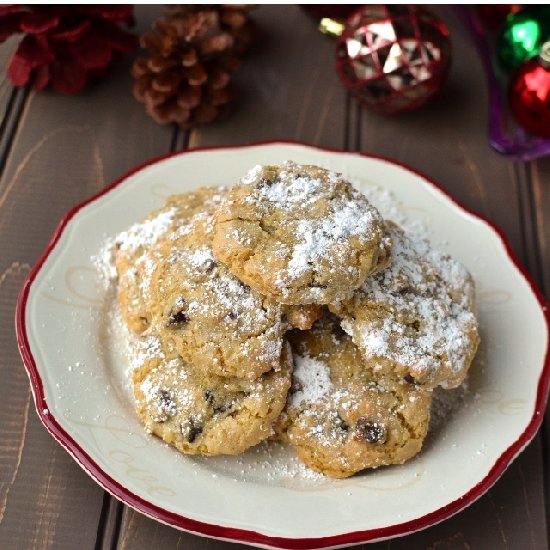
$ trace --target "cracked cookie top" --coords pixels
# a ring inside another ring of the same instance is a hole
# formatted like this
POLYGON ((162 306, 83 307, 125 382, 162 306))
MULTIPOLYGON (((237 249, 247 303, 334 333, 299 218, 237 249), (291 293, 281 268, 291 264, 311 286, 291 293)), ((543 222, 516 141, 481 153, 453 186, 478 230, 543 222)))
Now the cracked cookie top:
POLYGON ((273 370, 253 380, 222 377, 206 373, 183 360, 171 343, 153 334, 139 336, 133 374, 133 386, 137 412, 144 423, 147 431, 154 434, 184 453, 209 455, 228 454, 239 454, 268 437, 272 431, 272 425, 284 406, 289 385, 292 362, 288 343, 283 346, 279 370, 273 370))
POLYGON ((477 322, 475 315, 475 288, 473 279, 464 266, 446 254, 433 249, 427 241, 406 233, 389 221, 387 227, 393 242, 392 262, 389 267, 369 278, 349 299, 329 306, 332 311, 342 318, 342 328, 349 333, 371 367, 381 372, 390 372, 409 377, 416 383, 431 388, 440 385, 446 388, 454 388, 462 382, 474 357, 479 341, 477 322))
MULTIPOLYGON (((136 293, 140 295, 147 324, 163 338, 170 340, 184 360, 214 374, 252 379, 272 369, 279 369, 283 334, 286 328, 282 320, 282 306, 261 295, 232 275, 227 268, 213 257, 211 246, 213 231, 213 212, 221 197, 221 190, 204 189, 193 193, 203 197, 202 204, 195 209, 179 209, 189 214, 169 230, 162 233, 146 253, 141 255, 137 265, 143 264, 136 293)), ((189 201, 187 195, 170 198, 166 208, 189 201)), ((158 214, 165 217, 166 209, 158 214)))
POLYGON ((221 201, 223 188, 203 188, 196 191, 169 197, 161 208, 151 213, 143 220, 134 224, 125 231, 118 234, 115 239, 115 262, 117 274, 117 296, 125 322, 132 332, 141 333, 149 328, 151 320, 148 304, 151 300, 150 293, 151 274, 154 266, 156 248, 164 240, 178 231, 183 231, 189 220, 206 208, 212 208, 221 201))
POLYGON ((385 254, 383 221, 378 212, 359 191, 355 189, 338 174, 318 167, 287 162, 279 166, 256 166, 232 188, 216 212, 216 224, 213 245, 214 255, 240 279, 258 291, 286 304, 326 304, 346 297, 366 280, 367 275, 378 267, 379 259, 385 254))
POLYGON ((321 319, 308 331, 292 331, 287 335, 292 347, 295 366, 287 406, 276 428, 282 438, 296 447, 299 458, 313 470, 338 478, 347 477, 363 469, 404 462, 419 452, 428 429, 431 393, 401 378, 376 374, 365 361, 350 337, 340 328, 338 319, 331 315, 321 319))

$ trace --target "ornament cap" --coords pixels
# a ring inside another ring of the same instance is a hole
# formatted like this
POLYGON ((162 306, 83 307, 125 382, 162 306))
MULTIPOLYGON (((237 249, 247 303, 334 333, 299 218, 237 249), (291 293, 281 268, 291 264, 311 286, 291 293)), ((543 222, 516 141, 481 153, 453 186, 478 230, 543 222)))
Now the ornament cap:
POLYGON ((341 36, 345 28, 345 24, 341 22, 334 19, 325 17, 326 18, 322 18, 319 24, 319 29, 322 33, 332 37, 337 38, 341 36))
POLYGON ((550 69, 550 41, 547 41, 542 44, 539 54, 539 62, 541 66, 545 68, 550 69))

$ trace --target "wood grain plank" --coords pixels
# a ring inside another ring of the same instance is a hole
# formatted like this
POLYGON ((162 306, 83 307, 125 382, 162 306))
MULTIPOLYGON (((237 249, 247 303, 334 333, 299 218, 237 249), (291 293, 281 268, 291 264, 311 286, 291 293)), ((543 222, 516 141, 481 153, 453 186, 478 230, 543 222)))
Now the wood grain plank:
POLYGON ((550 158, 543 158, 531 163, 530 168, 530 180, 527 182, 533 195, 533 210, 532 214, 535 225, 536 236, 540 257, 541 270, 539 283, 547 298, 550 299, 550 158))
POLYGON ((7 74, 7 67, 12 54, 18 43, 18 37, 14 36, 5 41, 0 47, 0 114, 0 155, 0 174, 3 172, 6 160, 8 156, 15 131, 19 122, 22 110, 27 98, 28 92, 26 89, 17 89, 13 88, 7 74))
MULTIPOLYGON (((168 150, 173 132, 171 128, 161 128, 145 115, 142 105, 134 101, 131 95, 132 78, 129 74, 130 59, 114 67, 110 76, 80 96, 62 96, 47 92, 39 94, 32 92, 24 109, 0 186, 0 342, 3 352, 0 358, 0 521, 0 548, 91 548, 95 546, 103 502, 103 491, 92 481, 47 433, 35 414, 28 383, 17 349, 13 327, 15 300, 23 279, 45 245, 62 215, 74 205, 98 191, 113 179, 137 164, 168 150)), ((138 7, 139 32, 145 29, 161 7, 138 7)))
POLYGON ((191 133, 190 147, 247 143, 253 141, 285 139, 306 141, 310 143, 341 148, 345 121, 344 113, 345 93, 333 70, 334 42, 317 31, 314 23, 296 6, 286 6, 262 5, 251 13, 260 26, 261 38, 245 58, 235 80, 242 93, 232 117, 191 133))
POLYGON ((13 89, 7 74, 7 68, 9 60, 18 42, 17 37, 11 37, 0 45, 0 113, 2 113, 0 119, 3 119, 7 112, 7 108, 11 98, 13 89))

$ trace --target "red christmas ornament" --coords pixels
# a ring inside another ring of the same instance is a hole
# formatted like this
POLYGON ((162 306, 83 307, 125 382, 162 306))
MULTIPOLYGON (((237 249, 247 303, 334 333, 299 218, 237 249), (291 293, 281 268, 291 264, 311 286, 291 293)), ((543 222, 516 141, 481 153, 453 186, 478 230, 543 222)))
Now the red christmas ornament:
POLYGON ((350 17, 337 45, 336 69, 344 85, 361 104, 370 109, 385 114, 392 114, 412 110, 427 102, 439 91, 447 77, 451 60, 451 49, 447 27, 431 13, 423 8, 407 5, 366 5, 358 10, 350 17))
POLYGON ((509 103, 512 114, 517 121, 524 129, 533 134, 544 137, 550 137, 550 42, 545 42, 538 57, 530 60, 519 68, 512 77, 509 88, 509 103))
POLYGON ((0 43, 12 35, 21 33, 25 35, 11 59, 8 68, 8 74, 14 86, 20 87, 30 83, 38 90, 42 90, 49 85, 57 92, 72 94, 78 93, 91 81, 101 76, 116 56, 122 53, 128 53, 137 47, 137 39, 119 26, 133 24, 133 5, 0 5, 0 43))

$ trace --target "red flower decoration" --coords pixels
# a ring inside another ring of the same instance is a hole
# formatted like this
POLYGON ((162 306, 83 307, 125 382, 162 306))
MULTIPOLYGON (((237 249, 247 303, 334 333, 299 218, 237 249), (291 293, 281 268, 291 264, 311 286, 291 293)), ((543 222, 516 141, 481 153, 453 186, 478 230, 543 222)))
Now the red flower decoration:
POLYGON ((120 27, 133 25, 133 5, 0 5, 0 43, 15 34, 25 34, 9 63, 8 74, 14 86, 24 86, 30 83, 39 91, 49 86, 60 93, 75 94, 81 91, 93 80, 101 76, 114 59, 121 54, 132 52, 137 46, 137 37, 120 27))

